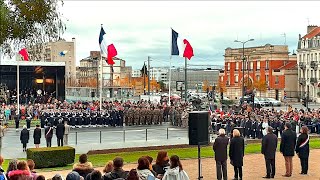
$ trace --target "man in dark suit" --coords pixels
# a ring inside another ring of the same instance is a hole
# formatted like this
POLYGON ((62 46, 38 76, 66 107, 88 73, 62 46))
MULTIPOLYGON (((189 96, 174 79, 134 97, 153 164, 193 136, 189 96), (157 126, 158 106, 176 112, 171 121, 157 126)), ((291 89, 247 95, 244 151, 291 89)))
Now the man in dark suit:
POLYGON ((59 123, 56 128, 57 144, 59 146, 63 146, 63 138, 65 130, 65 126, 63 124, 61 119, 60 118, 59 123))
POLYGON ((229 141, 228 137, 225 136, 225 130, 223 129, 219 129, 219 135, 215 140, 215 141, 213 145, 213 149, 215 153, 216 167, 217 174, 217 178, 218 180, 222 180, 222 175, 224 180, 227 180, 227 148, 229 141))
POLYGON ((262 141, 261 152, 263 155, 264 153, 266 167, 267 173, 268 174, 264 177, 262 178, 268 178, 266 179, 274 178, 275 174, 275 158, 278 140, 276 135, 273 132, 273 128, 269 126, 267 129, 267 135, 263 137, 262 141))
POLYGON ((282 176, 287 177, 291 177, 292 173, 293 167, 292 159, 295 153, 296 139, 297 135, 296 134, 292 129, 292 127, 290 123, 286 123, 284 132, 282 134, 281 142, 280 147, 280 151, 283 155, 285 160, 286 172, 286 174, 282 176))

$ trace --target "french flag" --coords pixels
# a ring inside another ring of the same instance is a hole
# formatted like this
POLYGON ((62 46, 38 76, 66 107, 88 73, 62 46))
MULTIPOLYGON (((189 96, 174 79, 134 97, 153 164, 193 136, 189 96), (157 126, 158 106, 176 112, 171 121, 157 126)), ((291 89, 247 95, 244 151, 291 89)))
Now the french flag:
POLYGON ((193 55, 194 57, 193 50, 193 49, 190 43, 185 39, 180 36, 179 35, 177 32, 172 29, 172 42, 171 51, 171 55, 178 55, 184 57, 185 57, 190 60, 193 55))
POLYGON ((117 54, 117 51, 113 43, 107 41, 106 33, 105 32, 102 26, 101 28, 99 38, 99 43, 101 52, 101 56, 106 57, 107 63, 110 65, 112 65, 116 63, 113 60, 113 56, 114 58, 117 54))

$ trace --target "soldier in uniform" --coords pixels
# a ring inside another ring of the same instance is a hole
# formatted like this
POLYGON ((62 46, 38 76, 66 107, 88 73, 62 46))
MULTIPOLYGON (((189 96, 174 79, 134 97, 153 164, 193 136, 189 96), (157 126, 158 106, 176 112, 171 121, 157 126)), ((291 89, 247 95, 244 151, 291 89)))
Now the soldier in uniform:
POLYGON ((153 113, 153 123, 158 125, 159 124, 160 116, 160 109, 156 107, 154 107, 153 111, 152 115, 153 113))
POLYGON ((153 112, 152 107, 149 106, 146 110, 146 114, 145 112, 146 116, 146 125, 151 125, 153 120, 152 119, 153 115, 152 114, 153 112))
POLYGON ((128 125, 131 126, 134 124, 134 111, 133 106, 130 106, 127 113, 129 115, 127 117, 128 125))
POLYGON ((133 111, 133 117, 135 126, 136 125, 140 125, 142 124, 143 126, 145 119, 145 113, 144 108, 141 108, 135 107, 133 111))
POLYGON ((159 123, 161 126, 164 119, 164 110, 160 105, 158 115, 159 123))
POLYGON ((186 108, 186 110, 185 108, 181 115, 181 127, 183 128, 187 128, 188 127, 188 123, 189 113, 190 109, 186 108))

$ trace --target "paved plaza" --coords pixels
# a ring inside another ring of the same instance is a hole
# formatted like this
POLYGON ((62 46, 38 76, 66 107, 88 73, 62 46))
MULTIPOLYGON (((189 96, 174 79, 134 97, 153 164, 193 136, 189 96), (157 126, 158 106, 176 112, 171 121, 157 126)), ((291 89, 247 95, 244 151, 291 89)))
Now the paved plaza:
MULTIPOLYGON (((69 138, 69 145, 75 148, 77 153, 86 153, 90 150, 113 149, 120 148, 137 147, 152 146, 167 145, 188 144, 188 131, 189 130, 168 125, 154 126, 122 127, 91 128, 72 129, 69 138), (100 141, 100 131, 101 133, 101 144, 100 141), (146 131, 147 133, 147 140, 146 137, 146 131), (166 136, 168 131, 168 137, 166 136)), ((22 150, 22 145, 20 142, 20 131, 11 128, 6 131, 3 141, 3 147, 0 153, 6 158, 25 158, 26 154, 22 150)), ((33 141, 33 128, 30 131, 30 138, 27 148, 35 147, 33 141)), ((44 136, 44 130, 43 128, 40 148, 41 147, 46 147, 46 142, 44 136)), ((52 140, 52 147, 57 146, 57 141, 54 133, 52 140)))

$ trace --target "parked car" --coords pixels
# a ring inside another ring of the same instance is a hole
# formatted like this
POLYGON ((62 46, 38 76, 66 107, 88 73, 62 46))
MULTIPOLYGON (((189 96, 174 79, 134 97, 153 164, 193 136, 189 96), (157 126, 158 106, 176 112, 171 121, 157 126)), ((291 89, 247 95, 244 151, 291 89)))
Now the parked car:
POLYGON ((267 99, 265 98, 260 98, 262 97, 258 98, 257 98, 263 107, 264 106, 269 106, 269 103, 267 99))
POLYGON ((271 106, 281 106, 281 101, 277 100, 273 98, 266 98, 271 106))

